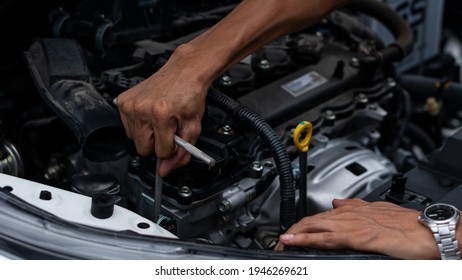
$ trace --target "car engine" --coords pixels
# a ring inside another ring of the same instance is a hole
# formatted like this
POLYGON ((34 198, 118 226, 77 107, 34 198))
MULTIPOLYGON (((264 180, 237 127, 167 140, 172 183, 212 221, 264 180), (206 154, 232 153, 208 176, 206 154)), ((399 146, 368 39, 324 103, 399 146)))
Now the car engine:
MULTIPOLYGON (((461 178, 456 156, 461 155, 462 98, 458 65, 452 55, 442 54, 423 66, 400 72, 395 66, 413 52, 415 32, 395 10, 380 1, 356 1, 333 12, 322 21, 306 29, 285 36, 265 46, 233 66, 215 80, 208 94, 201 135, 195 146, 215 159, 216 165, 210 166, 193 157, 188 165, 172 172, 161 181, 161 194, 156 193, 156 156, 143 157, 137 154, 133 144, 126 136, 114 100, 119 94, 142 81, 162 67, 176 47, 190 40, 217 22, 233 9, 239 1, 231 0, 210 1, 154 0, 114 1, 71 1, 54 6, 47 15, 49 25, 48 34, 34 38, 23 54, 25 68, 33 84, 28 100, 2 95, 0 138, 0 173, 29 180, 118 206, 147 219, 180 240, 245 249, 273 249, 279 234, 301 218, 331 209, 333 198, 360 198, 372 201, 385 200, 415 208, 461 192, 461 178), (395 38, 388 44, 367 24, 370 18, 382 23, 395 38), (303 151, 295 142, 305 138, 308 151, 303 151), (156 207, 160 208, 160 216, 154 215, 156 207), (18 110, 14 104, 22 103, 18 110)), ((65 207, 83 207, 73 203, 65 207)))

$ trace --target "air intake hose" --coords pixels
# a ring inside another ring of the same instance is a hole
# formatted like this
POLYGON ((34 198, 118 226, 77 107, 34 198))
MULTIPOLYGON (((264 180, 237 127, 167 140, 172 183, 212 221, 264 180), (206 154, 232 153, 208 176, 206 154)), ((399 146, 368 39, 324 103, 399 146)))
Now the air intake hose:
POLYGON ((127 140, 123 126, 117 111, 106 101, 90 82, 90 76, 82 50, 77 41, 69 39, 37 39, 31 46, 28 52, 24 52, 24 57, 35 84, 41 96, 48 105, 74 133, 80 145, 84 157, 95 162, 111 161, 119 159, 127 154, 127 140))

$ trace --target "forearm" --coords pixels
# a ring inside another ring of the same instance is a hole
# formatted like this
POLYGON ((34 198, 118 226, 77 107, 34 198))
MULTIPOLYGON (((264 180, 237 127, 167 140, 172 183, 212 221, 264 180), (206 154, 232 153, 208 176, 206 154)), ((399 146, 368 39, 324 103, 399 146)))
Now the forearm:
POLYGON ((211 83, 213 79, 237 62, 249 54, 268 43, 288 33, 296 31, 309 26, 319 21, 334 9, 348 2, 347 0, 249 0, 243 0, 228 16, 211 28, 187 44, 180 46, 174 54, 174 59, 182 59, 186 57, 195 61, 194 73, 200 75, 199 79, 206 83, 211 83))

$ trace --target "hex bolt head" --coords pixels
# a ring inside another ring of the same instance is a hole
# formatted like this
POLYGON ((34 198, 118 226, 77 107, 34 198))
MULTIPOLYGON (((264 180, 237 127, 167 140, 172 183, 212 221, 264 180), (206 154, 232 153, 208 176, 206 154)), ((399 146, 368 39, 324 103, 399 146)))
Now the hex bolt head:
POLYGON ((220 82, 221 85, 228 86, 232 84, 232 80, 230 76, 226 75, 225 75, 221 77, 220 82))
POLYGON ((262 59, 259 63, 258 65, 260 69, 266 70, 270 68, 270 64, 268 60, 266 59, 262 59))

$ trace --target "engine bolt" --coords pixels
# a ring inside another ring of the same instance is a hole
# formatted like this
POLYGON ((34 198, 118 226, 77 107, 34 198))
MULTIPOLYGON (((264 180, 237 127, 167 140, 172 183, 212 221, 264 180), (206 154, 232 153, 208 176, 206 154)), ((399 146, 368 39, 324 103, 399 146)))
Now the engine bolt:
POLYGON ((270 64, 268 60, 266 59, 262 59, 259 63, 259 68, 265 70, 270 68, 270 64))
POLYGON ((327 145, 329 141, 329 138, 327 136, 320 134, 318 134, 313 137, 312 136, 311 142, 313 145, 314 146, 318 148, 325 148, 327 145))
POLYGON ((367 104, 368 102, 368 97, 363 93, 361 93, 357 95, 356 99, 359 103, 363 104, 367 104))
POLYGON ((352 59, 351 57, 351 66, 355 67, 359 67, 360 66, 360 62, 358 58, 357 57, 353 57, 352 59))
POLYGON ((331 110, 326 110, 323 114, 323 119, 324 117, 323 124, 323 125, 328 126, 332 126, 334 123, 336 119, 336 117, 335 113, 331 110))
POLYGON ((178 195, 182 197, 187 198, 192 196, 192 191, 188 186, 184 186, 180 188, 178 192, 178 195))
POLYGON ((218 207, 221 212, 226 212, 230 210, 231 208, 231 204, 227 199, 223 199, 218 203, 218 207))
POLYGON ((252 169, 253 171, 257 171, 258 172, 263 170, 263 165, 259 162, 261 161, 254 161, 252 164, 252 169))
POLYGON ((54 164, 48 167, 47 168, 44 173, 44 178, 49 181, 56 180, 58 179, 62 170, 62 169, 58 164, 54 164))
POLYGON ((231 135, 235 133, 234 132, 231 126, 227 125, 224 125, 217 131, 221 134, 227 135, 231 135))
POLYGON ((140 167, 141 165, 141 158, 139 157, 135 157, 130 161, 130 165, 133 167, 140 167))
POLYGON ((395 87, 397 85, 396 81, 392 78, 388 78, 388 79, 387 83, 388 81, 388 86, 391 87, 395 87))
POLYGON ((230 76, 226 75, 225 75, 221 77, 220 82, 221 85, 228 86, 232 84, 232 80, 230 76))
POLYGON ((366 103, 368 102, 368 98, 364 93, 360 93, 357 97, 358 101, 363 102, 361 103, 366 103))
POLYGON ((324 112, 324 115, 325 119, 332 121, 333 121, 337 118, 336 117, 333 111, 332 110, 328 110, 324 112))

